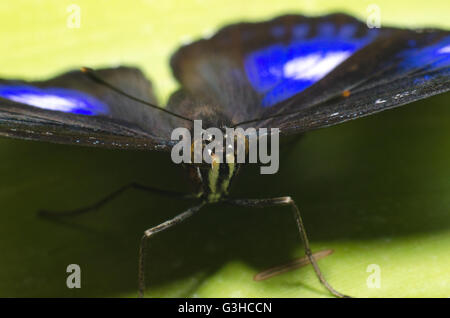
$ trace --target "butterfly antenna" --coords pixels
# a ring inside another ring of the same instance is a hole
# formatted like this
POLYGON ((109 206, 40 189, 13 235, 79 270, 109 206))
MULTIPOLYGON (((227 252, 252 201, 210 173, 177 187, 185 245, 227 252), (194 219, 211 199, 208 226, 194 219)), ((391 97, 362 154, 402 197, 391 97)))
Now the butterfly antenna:
POLYGON ((104 86, 109 88, 118 93, 130 99, 135 101, 146 105, 176 117, 188 121, 193 122, 193 119, 188 118, 170 111, 151 103, 138 98, 125 92, 119 88, 111 84, 100 77, 96 73, 93 69, 85 67, 81 67, 81 72, 85 74, 90 78, 96 82, 104 86))

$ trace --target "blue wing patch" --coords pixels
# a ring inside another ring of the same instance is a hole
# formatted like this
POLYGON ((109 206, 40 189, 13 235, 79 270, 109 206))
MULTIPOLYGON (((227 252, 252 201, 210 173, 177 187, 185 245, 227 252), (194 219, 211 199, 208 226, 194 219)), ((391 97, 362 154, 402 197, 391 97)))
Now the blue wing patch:
POLYGON ((0 97, 39 108, 82 115, 96 115, 107 114, 109 110, 107 105, 95 98, 87 94, 75 90, 63 88, 42 88, 26 85, 0 85, 0 97))
MULTIPOLYGON (((339 27, 331 23, 325 22, 318 26, 317 33, 312 37, 308 37, 310 25, 300 24, 292 28, 292 41, 286 44, 281 42, 267 46, 246 55, 244 61, 244 66, 247 77, 254 89, 262 95, 262 107, 270 107, 300 92, 324 77, 328 73, 358 50, 371 42, 378 35, 378 30, 370 29, 363 37, 354 37, 358 26, 354 24, 346 24, 339 27)), ((285 31, 283 27, 273 26, 271 35, 283 37, 285 31)))
POLYGON ((415 44, 413 40, 410 44, 411 48, 401 53, 402 62, 400 65, 403 70, 414 69, 423 69, 432 70, 450 66, 450 35, 439 40, 438 42, 428 46, 417 48, 415 48, 415 44))

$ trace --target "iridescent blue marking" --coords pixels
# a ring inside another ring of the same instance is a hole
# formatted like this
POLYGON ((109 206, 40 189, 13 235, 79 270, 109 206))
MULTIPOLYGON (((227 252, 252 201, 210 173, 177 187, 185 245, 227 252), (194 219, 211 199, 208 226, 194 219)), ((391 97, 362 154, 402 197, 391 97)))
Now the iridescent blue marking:
POLYGON ((271 29, 271 33, 273 36, 278 38, 283 36, 285 33, 285 28, 282 26, 275 26, 271 29))
POLYGON ((331 23, 327 23, 327 22, 320 25, 319 26, 319 33, 317 37, 320 38, 324 38, 333 37, 335 34, 336 30, 335 26, 331 23))
POLYGON ((108 113, 108 106, 90 95, 75 90, 62 88, 39 88, 27 85, 0 85, 0 97, 39 108, 76 114, 85 115, 99 115, 108 113))
MULTIPOLYGON (((366 36, 358 38, 353 38, 358 26, 354 24, 347 24, 337 28, 331 23, 326 22, 318 27, 317 34, 314 38, 305 38, 310 31, 310 26, 306 24, 300 24, 293 27, 292 32, 292 42, 288 44, 278 43, 262 48, 247 55, 244 61, 244 66, 248 79, 256 91, 262 95, 262 107, 269 107, 290 97, 300 92, 315 83, 359 49, 371 42, 379 31, 375 29, 369 30, 366 36)), ((282 34, 278 26, 271 31, 275 33, 282 34)))
POLYGON ((306 37, 309 31, 310 27, 308 24, 300 24, 295 26, 294 26, 292 31, 293 37, 294 38, 298 40, 303 38, 306 37))
POLYGON ((339 37, 346 38, 352 38, 354 35, 357 29, 356 25, 354 24, 346 24, 341 27, 338 34, 339 34, 339 37))
POLYGON ((416 48, 409 49, 404 52, 400 54, 403 60, 400 66, 405 71, 417 69, 424 68, 431 70, 450 66, 450 35, 441 39, 436 43, 428 46, 416 48))

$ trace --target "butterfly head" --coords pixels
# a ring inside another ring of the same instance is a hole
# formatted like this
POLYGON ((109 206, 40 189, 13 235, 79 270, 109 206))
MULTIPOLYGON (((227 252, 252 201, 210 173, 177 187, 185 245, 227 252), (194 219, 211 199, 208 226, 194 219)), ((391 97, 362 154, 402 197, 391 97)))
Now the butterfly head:
POLYGON ((239 170, 240 164, 248 155, 249 142, 247 137, 239 132, 230 134, 231 130, 225 126, 213 129, 209 128, 204 131, 202 138, 194 139, 191 145, 191 153, 192 163, 187 165, 190 178, 194 183, 200 196, 209 202, 216 202, 228 195, 228 190, 232 180, 239 170))
POLYGON ((223 164, 234 164, 246 162, 249 152, 249 138, 241 131, 224 126, 219 128, 209 128, 204 131, 200 138, 193 138, 191 145, 191 159, 194 165, 205 167, 223 164))

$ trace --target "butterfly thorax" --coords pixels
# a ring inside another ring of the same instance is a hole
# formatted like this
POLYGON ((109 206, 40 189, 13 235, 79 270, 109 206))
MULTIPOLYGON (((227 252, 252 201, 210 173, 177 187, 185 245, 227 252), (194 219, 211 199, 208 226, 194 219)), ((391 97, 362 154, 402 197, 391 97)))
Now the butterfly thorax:
POLYGON ((221 163, 203 164, 199 165, 195 164, 189 164, 187 167, 189 173, 189 177, 195 188, 196 193, 198 197, 208 202, 217 202, 228 196, 229 189, 233 179, 237 175, 240 164, 226 163, 221 163))

